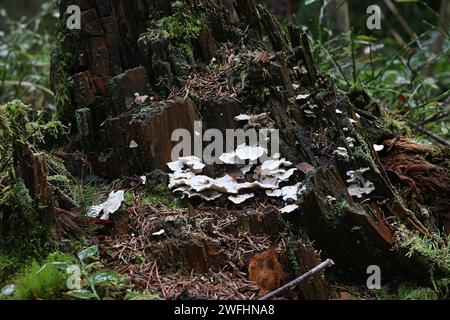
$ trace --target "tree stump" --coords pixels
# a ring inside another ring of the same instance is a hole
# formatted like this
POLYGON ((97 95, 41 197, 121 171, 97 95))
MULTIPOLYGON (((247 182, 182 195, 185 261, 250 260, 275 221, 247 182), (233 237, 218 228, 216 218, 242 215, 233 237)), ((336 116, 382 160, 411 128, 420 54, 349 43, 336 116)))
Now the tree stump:
MULTIPOLYGON (((398 234, 402 229, 426 237, 430 233, 399 193, 381 162, 373 144, 396 138, 397 133, 386 128, 380 118, 380 107, 361 91, 343 93, 337 89, 332 78, 318 73, 306 35, 301 35, 294 26, 290 26, 288 35, 267 9, 251 0, 235 1, 237 19, 217 0, 196 1, 137 0, 123 1, 78 1, 82 9, 82 31, 71 31, 61 27, 59 44, 54 56, 52 77, 61 116, 72 128, 71 135, 90 157, 95 173, 111 178, 148 172, 154 169, 166 170, 173 144, 171 134, 174 129, 183 128, 193 133, 193 121, 201 119, 211 128, 234 128, 233 118, 240 113, 269 113, 271 120, 280 131, 280 152, 300 168, 310 168, 304 171, 304 187, 299 200, 300 213, 295 219, 295 227, 304 231, 319 249, 335 260, 340 267, 364 273, 367 266, 375 264, 380 266, 386 275, 405 274, 426 277, 429 266, 420 263, 413 257, 408 259, 398 247, 398 234), (360 198, 349 195, 350 172, 357 172, 373 184, 373 190, 360 198), (132 141, 136 143, 135 148, 129 148, 132 141)), ((60 4, 62 17, 68 5, 78 2, 64 0, 60 4)), ((441 169, 448 175, 448 168, 441 169)))

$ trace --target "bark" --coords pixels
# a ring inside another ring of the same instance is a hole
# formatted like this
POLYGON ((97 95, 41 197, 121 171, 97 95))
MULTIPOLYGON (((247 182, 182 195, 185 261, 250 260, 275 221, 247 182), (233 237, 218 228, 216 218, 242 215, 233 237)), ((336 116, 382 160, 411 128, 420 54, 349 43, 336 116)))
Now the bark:
MULTIPOLYGON (((193 35, 169 35, 161 33, 163 18, 176 13, 168 0, 103 1, 83 1, 83 31, 71 34, 65 29, 65 49, 74 58, 65 70, 70 76, 69 100, 60 106, 67 121, 72 123, 80 145, 89 155, 96 173, 110 178, 143 173, 156 169, 165 170, 174 143, 170 140, 173 129, 184 128, 193 133, 193 119, 202 119, 208 128, 234 128, 233 117, 241 113, 269 112, 272 120, 281 133, 281 153, 301 168, 306 165, 314 169, 303 176, 305 189, 299 202, 301 213, 293 218, 294 227, 305 232, 312 241, 341 267, 361 271, 373 263, 381 266, 386 275, 403 273, 425 276, 429 270, 395 249, 400 226, 424 236, 430 234, 397 192, 372 145, 397 136, 382 124, 380 107, 361 92, 341 93, 330 77, 318 73, 309 47, 308 38, 291 25, 289 38, 269 11, 252 1, 235 1, 237 20, 225 9, 220 1, 186 1, 186 15, 201 19, 201 29, 193 35), (348 171, 369 168, 365 177, 375 185, 375 191, 360 199, 350 196, 347 190, 348 171), (232 54, 247 58, 243 70, 233 66, 212 72, 205 68, 214 56, 224 66, 232 54), (310 105, 295 98, 299 91, 311 93, 310 105), (339 158, 334 151, 344 146, 349 157, 339 158), (129 148, 131 140, 137 142, 138 148, 129 148), (134 93, 142 97, 136 101, 134 93), (300 89, 294 89, 293 84, 298 84, 300 89)), ((55 87, 63 76, 56 60, 52 79, 55 87)), ((66 1, 61 2, 61 11, 65 10, 66 1)), ((200 252, 210 252, 206 246, 200 252)))

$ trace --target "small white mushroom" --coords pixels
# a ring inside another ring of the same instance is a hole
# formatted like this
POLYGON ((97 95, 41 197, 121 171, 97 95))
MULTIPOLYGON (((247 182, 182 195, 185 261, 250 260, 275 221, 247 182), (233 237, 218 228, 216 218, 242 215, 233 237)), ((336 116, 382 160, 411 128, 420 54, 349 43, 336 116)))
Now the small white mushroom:
POLYGON ((350 148, 354 148, 354 145, 355 139, 351 137, 347 137, 346 140, 350 148))
POLYGON ((373 146, 375 151, 378 152, 382 151, 384 149, 384 145, 382 145, 374 144, 373 146))
POLYGON ((179 160, 178 160, 176 161, 175 161, 167 163, 167 165, 172 172, 180 172, 183 168, 183 162, 179 160))
POLYGON ((248 194, 246 194, 234 196, 229 196, 228 199, 232 202, 236 204, 240 204, 244 202, 249 199, 254 197, 254 194, 252 193, 248 194))
POLYGON ((165 232, 165 230, 163 229, 159 231, 151 234, 154 236, 160 236, 164 234, 165 232))
POLYGON ((281 209, 281 213, 290 213, 298 209, 298 205, 292 204, 293 205, 288 205, 281 209))
POLYGON ((219 160, 226 164, 235 164, 236 162, 236 153, 233 151, 229 153, 223 153, 219 158, 219 160))
POLYGON ((208 190, 198 193, 192 192, 194 193, 189 192, 185 192, 185 194, 187 194, 189 198, 195 197, 199 197, 207 201, 213 201, 221 197, 222 195, 222 194, 214 190, 208 190))
POLYGON ((348 183, 351 183, 349 187, 347 188, 348 192, 351 196, 355 196, 361 198, 365 194, 369 194, 375 190, 373 183, 368 180, 366 181, 363 176, 364 173, 370 170, 369 168, 361 168, 354 171, 353 170, 346 172, 349 177, 347 180, 348 183))
POLYGON ((251 117, 250 115, 242 114, 239 115, 234 118, 235 121, 249 121, 251 117))
POLYGON ((253 164, 248 164, 250 165, 247 165, 241 168, 240 170, 243 174, 244 175, 245 175, 250 172, 253 167, 253 164))
POLYGON ((138 148, 138 145, 136 141, 132 140, 131 141, 129 147, 129 148, 134 149, 134 148, 138 148))
POLYGON ((264 155, 264 154, 268 150, 259 146, 252 146, 240 145, 236 150, 236 154, 239 159, 244 160, 256 161, 259 158, 264 155))
POLYGON ((266 195, 270 197, 281 197, 283 194, 282 190, 278 189, 274 189, 276 190, 266 190, 266 195))
POLYGON ((349 158, 348 150, 343 147, 338 147, 337 149, 333 151, 333 154, 336 155, 340 159, 348 160, 349 158))
POLYGON ((281 173, 277 175, 274 175, 281 181, 285 181, 289 179, 294 173, 294 172, 298 170, 296 168, 292 168, 287 171, 283 173, 281 173))
POLYGON ((310 95, 311 94, 300 94, 296 96, 296 100, 298 100, 298 101, 307 99, 310 95))
POLYGON ((356 196, 357 198, 361 198, 364 194, 368 195, 369 194, 373 191, 375 190, 375 188, 372 182, 368 181, 365 181, 363 186, 361 186, 354 184, 350 185, 347 189, 350 196, 356 196))
POLYGON ((281 189, 282 191, 283 199, 284 201, 291 200, 297 201, 298 199, 298 193, 301 183, 297 183, 296 185, 290 186, 286 186, 281 189))
POLYGON ((135 97, 135 103, 140 104, 144 104, 149 100, 149 96, 148 95, 138 96, 140 95, 136 96, 135 97))

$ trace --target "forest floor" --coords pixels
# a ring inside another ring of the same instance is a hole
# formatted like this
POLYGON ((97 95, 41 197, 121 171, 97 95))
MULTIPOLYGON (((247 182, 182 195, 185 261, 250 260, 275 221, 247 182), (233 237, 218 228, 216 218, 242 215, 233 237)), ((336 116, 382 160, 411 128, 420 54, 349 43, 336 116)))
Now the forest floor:
MULTIPOLYGON (((65 131, 50 117, 34 111, 17 101, 2 106, 0 115, 0 230, 11 230, 3 248, 14 248, 14 254, 5 254, 0 250, 0 299, 258 299, 330 258, 335 258, 308 237, 300 227, 300 213, 282 213, 283 200, 269 197, 263 190, 251 190, 255 195, 245 203, 235 205, 222 199, 209 203, 198 199, 182 199, 169 189, 170 175, 156 169, 143 175, 108 180, 93 174, 89 156, 74 149, 85 142, 84 136, 63 137, 63 147, 49 152, 45 144, 65 131), (47 200, 56 215, 51 242, 41 238, 42 229, 31 216, 45 211, 30 195, 47 200), (111 196, 111 192, 123 192, 123 198, 109 216, 90 216, 93 207, 101 205, 111 196), (21 238, 15 239, 15 229, 31 230, 25 235, 37 241, 25 249, 21 238), (23 142, 25 151, 20 164, 15 161, 23 142), (26 186, 23 180, 36 188, 26 186)), ((256 46, 222 44, 218 52, 225 58, 191 68, 184 84, 164 98, 152 100, 151 107, 158 103, 165 105, 192 95, 202 108, 209 94, 220 100, 223 97, 239 98, 239 90, 243 96, 263 100, 256 105, 265 111, 269 108, 268 92, 278 99, 281 84, 290 92, 293 107, 282 109, 283 117, 293 123, 296 115, 310 127, 299 124, 297 129, 307 127, 304 137, 313 136, 314 124, 333 120, 325 129, 339 129, 344 123, 377 136, 386 124, 397 136, 390 140, 362 142, 343 134, 346 150, 332 148, 338 139, 327 137, 320 129, 311 140, 300 141, 310 151, 315 148, 322 159, 347 158, 336 166, 344 174, 342 189, 354 207, 381 217, 382 225, 391 227, 390 221, 396 218, 387 204, 391 195, 352 199, 347 193, 350 153, 363 163, 368 159, 382 170, 381 184, 387 181, 428 230, 441 230, 427 238, 415 234, 404 239, 394 239, 393 249, 406 260, 418 254, 430 268, 428 278, 381 274, 381 288, 369 289, 367 284, 371 274, 338 263, 310 277, 294 288, 278 296, 279 299, 450 299, 450 281, 447 274, 433 274, 434 268, 450 272, 450 168, 448 148, 425 145, 405 137, 411 132, 409 125, 417 121, 416 114, 421 114, 420 109, 428 110, 424 117, 444 116, 448 105, 436 106, 425 93, 425 102, 420 100, 419 87, 387 90, 384 85, 393 81, 384 78, 384 62, 379 62, 383 69, 375 78, 371 64, 353 59, 354 84, 340 91, 335 84, 342 85, 347 75, 337 73, 337 80, 321 75, 308 88, 291 82, 288 68, 283 69, 278 58, 256 46), (373 81, 376 92, 395 92, 391 107, 400 110, 414 105, 404 118, 384 109, 385 105, 374 101, 359 84, 373 81), (316 101, 329 94, 345 107, 352 95, 356 96, 344 112, 333 105, 334 111, 313 122, 306 118, 314 112, 307 108, 330 109, 316 101), (364 107, 373 107, 382 122, 370 113, 351 118, 357 101, 364 107), (298 90, 311 90, 306 96, 298 90), (349 147, 353 143, 368 147, 349 147), (403 94, 414 92, 408 99, 403 94), (305 105, 305 96, 312 97, 305 105), (265 85, 259 88, 257 79, 265 85)), ((343 216, 344 209, 353 214, 348 203, 330 196, 316 203, 326 203, 336 222, 343 216)), ((306 183, 309 172, 317 169, 304 162, 293 164, 297 170, 292 177, 298 183, 306 183)), ((366 230, 377 231, 367 237, 378 245, 379 235, 398 235, 400 229, 392 228, 388 233, 375 223, 366 230)), ((324 55, 329 52, 315 45, 323 65, 335 63, 324 55)), ((149 109, 132 102, 136 116, 148 116, 149 109)), ((365 39, 347 46, 368 46, 365 39)), ((396 81, 403 75, 404 70, 395 70, 396 81)), ((357 224, 350 230, 356 234, 362 228, 357 224)), ((332 223, 324 222, 323 234, 332 223)), ((351 251, 343 253, 352 259, 355 253, 351 251)), ((412 59, 420 67, 424 62, 412 59)), ((133 102, 134 96, 123 98, 133 102)))

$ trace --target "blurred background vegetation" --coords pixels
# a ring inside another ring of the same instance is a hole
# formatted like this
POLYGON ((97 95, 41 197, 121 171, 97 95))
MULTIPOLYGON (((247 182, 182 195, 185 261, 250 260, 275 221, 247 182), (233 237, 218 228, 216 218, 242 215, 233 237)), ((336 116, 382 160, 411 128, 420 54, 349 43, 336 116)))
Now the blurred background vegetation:
MULTIPOLYGON (((346 91, 365 88, 369 94, 383 102, 393 122, 400 125, 405 124, 411 128, 420 142, 437 142, 444 144, 450 142, 450 64, 450 34, 449 30, 450 0, 379 0, 375 1, 341 0, 266 0, 266 4, 273 7, 286 26, 288 20, 297 24, 311 36, 317 63, 321 71, 333 74, 340 88, 346 91), (381 30, 368 30, 366 26, 368 5, 379 4, 383 15, 381 30)), ((50 53, 55 42, 55 31, 58 13, 54 1, 44 0, 0 0, 0 105, 17 97, 39 109, 54 109, 53 94, 49 88, 50 53)))

